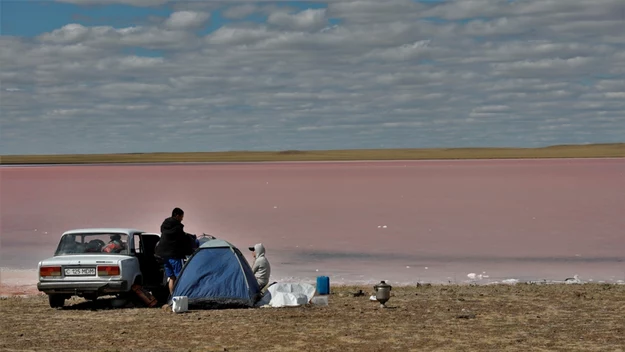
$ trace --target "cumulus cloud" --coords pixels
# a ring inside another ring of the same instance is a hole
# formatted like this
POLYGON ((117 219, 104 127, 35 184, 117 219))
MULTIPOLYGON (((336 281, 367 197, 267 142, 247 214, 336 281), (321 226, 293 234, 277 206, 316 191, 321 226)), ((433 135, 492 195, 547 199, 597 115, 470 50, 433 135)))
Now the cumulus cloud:
POLYGON ((328 12, 331 17, 336 17, 344 19, 347 23, 358 23, 367 24, 387 22, 404 21, 414 20, 419 18, 420 13, 426 6, 411 0, 394 0, 388 1, 366 0, 346 0, 344 1, 330 1, 328 7, 328 12))
POLYGON ((265 27, 250 28, 229 26, 224 26, 207 36, 206 40, 210 44, 221 44, 230 45, 251 44, 259 41, 275 37, 278 33, 269 30, 265 27))
POLYGON ((597 63, 593 57, 580 57, 576 57, 567 59, 555 58, 535 60, 527 60, 493 64, 493 74, 500 75, 520 77, 544 77, 545 75, 552 76, 571 76, 583 72, 588 72, 594 68, 593 63, 597 63))
POLYGON ((194 11, 178 11, 171 14, 167 20, 165 21, 165 25, 169 28, 177 30, 183 30, 197 28, 205 24, 210 17, 210 13, 194 11))
MULTIPOLYGON (((63 50, 67 48, 59 45, 73 45, 73 48, 112 50, 122 47, 139 47, 149 49, 178 49, 192 45, 197 38, 191 33, 180 29, 186 29, 182 22, 190 19, 177 17, 167 19, 168 26, 174 27, 179 26, 175 29, 163 29, 155 27, 145 27, 139 26, 122 28, 118 29, 110 26, 102 26, 86 27, 80 24, 68 24, 51 32, 42 34, 38 38, 41 44, 35 50, 43 48, 48 44, 53 45, 55 49, 63 50)), ((194 22, 186 22, 188 26, 194 22)))
MULTIPOLYGON (((122 27, 70 23, 32 38, 0 36, 0 69, 2 114, 0 146, 4 153, 168 151, 407 147, 498 146, 539 146, 547 144, 622 141, 625 134, 625 50, 622 32, 623 1, 612 0, 523 0, 466 0, 421 3, 410 0, 345 0, 328 2, 327 7, 309 9, 262 2, 171 2, 172 15, 150 24, 122 27), (197 31, 211 21, 212 11, 218 11, 229 20, 207 34, 197 31), (266 16, 266 23, 244 19, 255 13, 266 16)), ((158 5, 165 0, 114 0, 121 3, 145 6, 158 5)))
POLYGON ((381 48, 376 48, 364 55, 364 58, 368 59, 392 61, 399 61, 412 60, 422 58, 432 58, 431 54, 438 50, 445 50, 443 49, 433 48, 429 46, 430 42, 429 40, 422 40, 409 44, 404 44, 398 47, 379 49, 381 48))
POLYGON ((276 26, 294 30, 303 30, 307 31, 320 29, 326 26, 327 22, 326 13, 326 9, 308 9, 295 14, 291 14, 280 12, 272 13, 268 18, 267 22, 276 26))
POLYGON ((223 17, 231 19, 241 19, 246 17, 254 13, 258 10, 258 6, 255 4, 243 4, 245 5, 235 6, 228 8, 223 12, 223 17))

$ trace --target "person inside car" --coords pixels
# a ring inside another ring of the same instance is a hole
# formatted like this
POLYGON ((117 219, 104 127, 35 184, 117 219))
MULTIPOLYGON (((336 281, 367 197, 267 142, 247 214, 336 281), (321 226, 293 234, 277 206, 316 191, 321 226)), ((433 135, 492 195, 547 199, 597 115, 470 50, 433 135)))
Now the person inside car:
POLYGON ((98 252, 96 253, 102 252, 103 247, 104 249, 105 243, 99 239, 95 239, 88 242, 86 246, 85 252, 89 253, 98 252))
POLYGON ((102 252, 109 253, 120 253, 125 247, 121 239, 121 235, 117 234, 115 234, 110 236, 110 241, 102 250, 102 252))

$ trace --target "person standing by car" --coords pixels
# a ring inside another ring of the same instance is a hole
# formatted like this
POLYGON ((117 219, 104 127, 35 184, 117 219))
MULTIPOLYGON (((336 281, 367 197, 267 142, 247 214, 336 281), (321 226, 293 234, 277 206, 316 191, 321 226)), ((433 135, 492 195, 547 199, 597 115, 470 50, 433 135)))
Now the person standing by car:
POLYGON ((184 211, 177 207, 172 210, 172 216, 164 220, 161 226, 161 238, 158 244, 155 252, 156 256, 160 257, 163 261, 166 276, 169 278, 169 290, 172 294, 177 277, 178 278, 183 266, 183 259, 188 255, 192 254, 194 249, 192 243, 191 238, 184 230, 184 226, 181 221, 184 219, 184 211))
POLYGON ((262 243, 258 243, 251 247, 247 248, 252 251, 255 259, 253 264, 252 269, 261 290, 269 283, 269 281, 271 270, 270 264, 265 255, 265 249, 262 243))

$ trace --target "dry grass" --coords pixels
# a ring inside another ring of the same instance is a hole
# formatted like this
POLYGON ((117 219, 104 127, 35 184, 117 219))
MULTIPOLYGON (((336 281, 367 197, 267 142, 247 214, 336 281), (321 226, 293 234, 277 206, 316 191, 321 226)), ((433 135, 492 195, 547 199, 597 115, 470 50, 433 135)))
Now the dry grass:
POLYGON ((46 297, 38 296, 25 298, 11 297, 0 301, 3 328, 0 334, 0 350, 109 351, 120 350, 248 351, 444 351, 625 351, 625 285, 592 284, 576 285, 519 285, 394 287, 386 309, 380 309, 378 303, 369 301, 368 296, 354 297, 349 293, 361 289, 370 294, 372 287, 333 287, 329 306, 265 309, 192 311, 184 314, 176 314, 160 309, 136 308, 108 310, 98 310, 80 300, 69 302, 72 306, 59 310, 48 308, 46 297))
POLYGON ((446 159, 497 159, 520 158, 578 158, 601 157, 625 157, 625 143, 613 144, 573 145, 554 146, 542 148, 463 148, 441 149, 392 149, 300 151, 295 150, 279 151, 262 151, 258 152, 246 151, 219 152, 175 153, 96 154, 50 155, 10 155, 0 156, 0 164, 74 164, 97 163, 150 163, 173 162, 250 162, 273 161, 331 161, 354 160, 409 160, 446 159))

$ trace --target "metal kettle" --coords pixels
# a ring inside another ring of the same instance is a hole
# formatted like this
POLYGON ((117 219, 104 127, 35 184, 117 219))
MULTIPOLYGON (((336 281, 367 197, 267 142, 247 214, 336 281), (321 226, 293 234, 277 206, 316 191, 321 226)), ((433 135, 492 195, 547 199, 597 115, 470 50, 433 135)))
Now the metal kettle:
POLYGON ((383 280, 378 284, 375 285, 374 288, 376 295, 376 300, 380 303, 382 308, 386 307, 385 306, 385 304, 390 298, 390 292, 392 288, 392 286, 388 284, 383 280))

